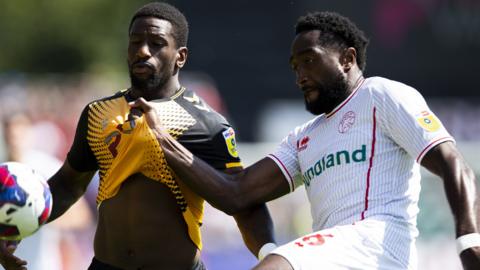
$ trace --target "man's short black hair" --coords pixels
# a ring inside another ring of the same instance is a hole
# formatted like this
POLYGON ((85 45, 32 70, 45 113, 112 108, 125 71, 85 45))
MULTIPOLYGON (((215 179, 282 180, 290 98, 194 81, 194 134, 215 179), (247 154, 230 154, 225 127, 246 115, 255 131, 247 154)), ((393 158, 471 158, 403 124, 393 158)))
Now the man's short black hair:
POLYGON ((357 52, 356 60, 359 67, 363 72, 366 65, 366 51, 368 43, 369 42, 364 33, 349 19, 335 12, 313 12, 299 18, 295 27, 295 33, 298 34, 305 31, 316 30, 320 30, 322 34, 318 43, 323 46, 340 49, 345 49, 349 47, 355 48, 357 52))
POLYGON ((177 48, 181 47, 185 47, 187 45, 189 28, 188 23, 184 15, 175 7, 167 3, 163 2, 153 2, 145 5, 136 11, 132 18, 130 22, 129 29, 130 30, 133 23, 136 18, 143 17, 154 17, 168 21, 172 24, 173 28, 173 32, 172 34, 176 42, 177 48))

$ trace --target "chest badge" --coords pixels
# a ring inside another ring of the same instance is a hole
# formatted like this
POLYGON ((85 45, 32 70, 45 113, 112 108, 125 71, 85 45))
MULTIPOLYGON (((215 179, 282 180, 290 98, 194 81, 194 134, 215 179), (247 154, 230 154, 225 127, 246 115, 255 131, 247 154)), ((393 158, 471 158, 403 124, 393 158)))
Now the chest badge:
POLYGON ((338 129, 339 133, 345 133, 354 125, 356 116, 354 112, 352 111, 347 111, 343 116, 339 124, 338 129))

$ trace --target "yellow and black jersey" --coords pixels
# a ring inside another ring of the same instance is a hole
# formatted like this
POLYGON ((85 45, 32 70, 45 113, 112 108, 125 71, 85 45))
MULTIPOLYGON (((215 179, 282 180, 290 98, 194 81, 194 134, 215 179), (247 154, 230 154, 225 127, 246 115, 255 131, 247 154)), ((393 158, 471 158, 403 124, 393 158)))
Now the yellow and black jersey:
MULTIPOLYGON (((133 119, 128 103, 131 99, 128 91, 120 91, 115 95, 95 101, 87 105, 81 115, 72 147, 67 157, 71 166, 78 171, 88 171, 99 170, 100 179, 97 204, 116 195, 122 184, 130 175, 140 173, 153 180, 167 185, 175 197, 188 227, 190 238, 201 249, 201 239, 199 227, 202 221, 203 213, 203 199, 183 185, 179 186, 175 179, 175 174, 168 166, 158 142, 143 117, 133 119)), ((182 88, 173 97, 152 101, 165 127, 172 136, 195 155, 219 170, 242 166, 236 149, 235 136, 234 130, 222 116, 214 111, 193 92, 182 88)))

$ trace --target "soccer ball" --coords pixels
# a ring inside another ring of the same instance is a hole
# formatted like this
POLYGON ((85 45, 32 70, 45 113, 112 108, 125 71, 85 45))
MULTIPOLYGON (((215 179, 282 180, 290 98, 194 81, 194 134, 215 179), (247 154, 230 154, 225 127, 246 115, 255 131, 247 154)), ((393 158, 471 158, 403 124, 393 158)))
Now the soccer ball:
POLYGON ((15 162, 0 163, 0 239, 7 240, 20 240, 36 232, 47 220, 50 214, 52 207, 52 196, 48 185, 43 177, 31 168, 21 163, 15 162))

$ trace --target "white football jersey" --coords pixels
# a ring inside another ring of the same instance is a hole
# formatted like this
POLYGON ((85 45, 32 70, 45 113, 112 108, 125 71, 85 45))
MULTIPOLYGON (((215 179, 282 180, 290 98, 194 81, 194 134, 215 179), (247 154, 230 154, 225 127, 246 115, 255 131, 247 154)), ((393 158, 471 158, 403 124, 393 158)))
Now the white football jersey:
POLYGON ((339 225, 351 224, 364 219, 377 219, 387 221, 392 226, 387 226, 385 233, 385 248, 403 261, 408 261, 416 256, 414 244, 417 234, 416 221, 420 188, 420 163, 425 154, 433 147, 443 142, 453 140, 436 116, 431 112, 424 99, 415 89, 398 82, 379 77, 373 77, 362 80, 349 97, 328 114, 323 114, 298 127, 287 136, 274 153, 268 156, 277 163, 284 174, 292 191, 300 185, 304 185, 310 202, 313 221, 312 230, 316 231, 339 225))

